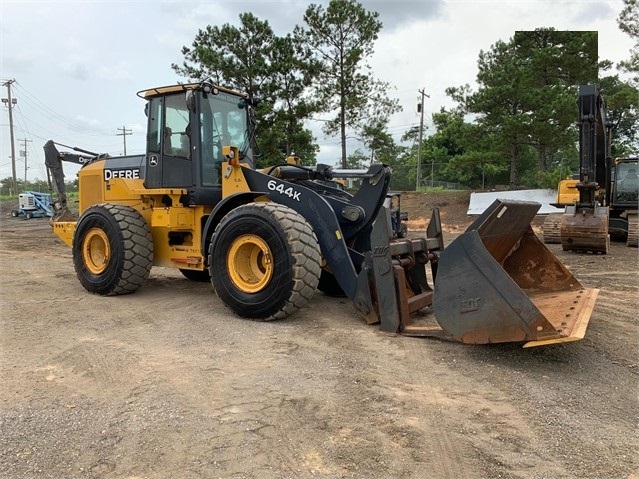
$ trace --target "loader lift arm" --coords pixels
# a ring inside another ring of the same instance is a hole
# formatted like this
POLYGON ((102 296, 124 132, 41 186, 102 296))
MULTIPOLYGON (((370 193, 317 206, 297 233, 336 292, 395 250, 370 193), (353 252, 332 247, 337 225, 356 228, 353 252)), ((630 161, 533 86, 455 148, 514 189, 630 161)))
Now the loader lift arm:
MULTIPOLYGON (((373 205, 353 226, 357 231, 352 241, 347 241, 344 228, 343 212, 322 195, 281 173, 279 178, 243 166, 224 163, 225 176, 231 179, 235 175, 244 178, 251 194, 263 195, 298 212, 316 233, 322 256, 345 294, 369 324, 379 323, 381 331, 414 336, 431 336, 474 344, 501 342, 525 342, 527 347, 577 340, 583 337, 598 291, 584 287, 537 239, 530 224, 541 205, 537 203, 496 201, 461 237, 445 250, 438 211, 434 210, 425 238, 393 239, 389 212, 383 205, 391 172, 385 165, 373 165, 363 174, 364 182, 358 194, 370 189, 368 196, 373 205), (421 324, 414 312, 431 307, 438 325, 421 324), (430 264, 434 288, 429 285, 425 269, 430 264)), ((298 178, 303 173, 297 172, 291 175, 298 178)), ((347 205, 354 206, 354 197, 347 205)))
POLYGON ((285 205, 297 211, 309 222, 316 234, 324 258, 343 291, 369 324, 379 323, 382 330, 390 333, 401 332, 409 335, 410 317, 416 310, 432 305, 432 290, 427 281, 424 266, 430 262, 433 269, 433 278, 436 274, 437 252, 444 248, 438 212, 434 212, 429 233, 430 238, 410 239, 391 242, 392 236, 389 212, 383 205, 389 185, 391 174, 390 168, 381 164, 374 164, 367 170, 338 171, 336 175, 363 179, 362 186, 350 200, 340 205, 339 199, 330 199, 294 180, 311 178, 332 179, 330 169, 321 169, 324 173, 303 173, 301 169, 294 167, 282 167, 277 173, 278 181, 272 176, 244 167, 240 169, 252 192, 264 192, 271 200, 285 205), (289 185, 294 185, 290 193, 286 194, 289 185))

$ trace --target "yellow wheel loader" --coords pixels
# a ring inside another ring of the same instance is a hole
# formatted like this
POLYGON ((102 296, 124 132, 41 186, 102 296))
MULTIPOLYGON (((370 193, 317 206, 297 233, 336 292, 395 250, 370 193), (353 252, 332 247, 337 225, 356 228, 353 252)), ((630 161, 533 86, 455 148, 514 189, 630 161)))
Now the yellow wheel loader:
POLYGON ((178 268, 187 279, 209 281, 227 307, 241 317, 268 320, 286 317, 306 305, 318 289, 329 295, 347 296, 369 324, 378 323, 384 332, 420 336, 436 336, 468 343, 520 342, 531 346, 582 339, 593 308, 598 290, 586 288, 540 243, 529 225, 541 205, 537 203, 497 201, 448 247, 444 246, 438 210, 434 210, 425 238, 397 238, 392 229, 390 212, 384 206, 391 176, 390 167, 375 163, 367 170, 341 170, 320 164, 311 167, 289 160, 260 171, 254 169, 254 102, 245 95, 205 82, 146 89, 137 94, 146 101, 148 124, 146 154, 138 156, 109 157, 74 148, 79 153, 59 152, 53 140, 44 145, 46 163, 59 189, 56 214, 52 219, 53 231, 71 248, 77 277, 86 290, 103 296, 132 293, 143 285, 153 266, 178 268), (70 218, 66 202, 62 164, 65 160, 79 163, 79 218, 70 218), (325 185, 338 179, 358 178, 362 186, 355 194, 325 185))

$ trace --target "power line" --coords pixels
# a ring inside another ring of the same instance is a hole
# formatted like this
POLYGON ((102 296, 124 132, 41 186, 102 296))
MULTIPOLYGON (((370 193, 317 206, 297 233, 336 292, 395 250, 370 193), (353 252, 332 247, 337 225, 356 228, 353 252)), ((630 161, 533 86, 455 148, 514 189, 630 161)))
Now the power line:
POLYGON ((23 94, 23 98, 27 104, 39 112, 45 117, 62 127, 72 129, 87 135, 104 136, 110 136, 110 133, 105 129, 99 129, 90 127, 68 119, 59 114, 57 111, 49 107, 23 87, 20 83, 16 82, 16 86, 18 91, 23 94))

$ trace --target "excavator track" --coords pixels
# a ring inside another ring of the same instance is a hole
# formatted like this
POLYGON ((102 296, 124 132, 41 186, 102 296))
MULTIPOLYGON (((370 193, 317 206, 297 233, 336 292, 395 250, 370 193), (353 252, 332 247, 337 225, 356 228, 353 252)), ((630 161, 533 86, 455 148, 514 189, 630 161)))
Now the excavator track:
POLYGON ((628 225, 628 233, 626 245, 629 247, 639 247, 639 213, 627 213, 628 225))
POLYGON ((552 213, 547 215, 545 219, 542 227, 543 237, 544 243, 549 244, 561 244, 561 233, 562 213, 552 213))

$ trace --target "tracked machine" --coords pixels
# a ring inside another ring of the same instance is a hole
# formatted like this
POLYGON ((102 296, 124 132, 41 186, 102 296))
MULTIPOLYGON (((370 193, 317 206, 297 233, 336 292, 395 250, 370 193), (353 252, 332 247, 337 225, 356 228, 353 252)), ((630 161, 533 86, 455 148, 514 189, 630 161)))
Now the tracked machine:
MULTIPOLYGON (((345 295, 369 324, 379 324, 382 331, 417 336, 434 336, 475 344, 519 341, 528 347, 583 338, 598 291, 583 286, 536 237, 529 225, 540 207, 539 203, 496 201, 452 244, 445 249, 438 211, 434 210, 425 237, 398 238, 391 225, 391 214, 385 206, 391 175, 390 167, 375 163, 367 170, 338 170, 326 165, 304 166, 298 161, 286 161, 259 171, 254 166, 253 141, 254 103, 245 95, 205 82, 148 89, 137 94, 145 100, 148 122, 146 154, 110 158, 99 154, 84 161, 79 172, 79 217, 71 219, 64 201, 52 220, 53 230, 72 249, 75 271, 82 286, 91 293, 114 296, 134 292, 143 285, 153 266, 176 268, 189 280, 212 282, 213 289, 230 310, 242 317, 264 320, 283 318, 305 306, 318 289, 330 295, 345 295), (355 194, 324 186, 337 178, 359 178, 362 186, 355 194)), ((63 187, 62 161, 78 158, 60 153, 51 140, 45 146, 46 162, 58 185, 63 187)))
POLYGON ((565 209, 564 213, 550 214, 543 223, 543 235, 545 243, 561 243, 563 250, 604 254, 609 252, 611 236, 626 241, 627 246, 637 247, 639 234, 639 196, 638 157, 629 157, 612 159, 611 154, 611 129, 606 120, 606 110, 604 98, 595 85, 580 85, 578 101, 579 113, 579 147, 580 153, 579 178, 563 180, 559 183, 557 201, 554 205, 565 209))

